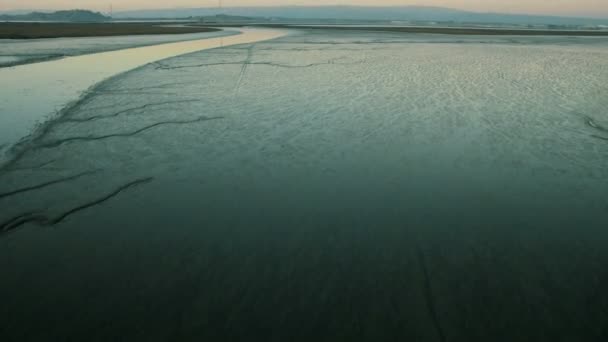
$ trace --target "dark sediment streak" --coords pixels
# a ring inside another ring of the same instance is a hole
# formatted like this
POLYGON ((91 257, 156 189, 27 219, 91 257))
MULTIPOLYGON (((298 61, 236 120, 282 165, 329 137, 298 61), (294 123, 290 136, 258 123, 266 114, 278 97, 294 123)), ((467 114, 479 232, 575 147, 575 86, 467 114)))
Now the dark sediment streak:
MULTIPOLYGON (((40 147, 43 138, 58 125, 68 121, 78 122, 78 118, 73 118, 72 114, 82 109, 84 105, 88 103, 100 93, 111 92, 107 90, 109 84, 114 81, 117 77, 121 77, 137 69, 135 69, 109 78, 96 84, 85 91, 81 97, 75 101, 67 105, 62 109, 56 113, 54 117, 35 128, 32 134, 22 139, 14 145, 7 149, 7 158, 0 166, 0 172, 9 170, 27 153, 40 147)), ((110 108, 115 106, 103 106, 98 109, 110 108)), ((150 86, 145 89, 154 88, 158 88, 160 86, 150 86)), ((176 95, 165 92, 162 95, 176 95)), ((161 88, 170 84, 160 85, 161 88)), ((153 93, 153 95, 160 95, 159 93, 153 93)), ((187 102, 190 100, 183 100, 182 102, 187 102)), ((120 92, 121 96, 125 92, 120 92)), ((94 108, 89 110, 96 110, 94 108)), ((128 94, 133 95, 133 93, 128 94)))
POLYGON ((135 111, 147 109, 147 108, 161 106, 169 104, 173 104, 193 102, 200 102, 200 100, 180 100, 176 101, 166 101, 154 103, 150 103, 143 105, 135 107, 128 108, 111 114, 105 115, 101 115, 91 116, 83 118, 66 118, 65 120, 61 120, 61 122, 78 122, 76 123, 88 122, 108 118, 112 118, 135 111))
POLYGON ((57 159, 52 159, 52 160, 39 164, 35 165, 18 167, 10 168, 5 169, 7 170, 3 170, 6 172, 12 172, 28 170, 40 170, 44 168, 46 166, 53 164, 56 160, 57 159))
POLYGON ((212 66, 229 65, 262 65, 283 68, 307 68, 324 65, 330 65, 334 64, 337 65, 356 64, 354 63, 336 63, 334 62, 343 58, 336 58, 326 61, 327 62, 312 63, 301 65, 294 65, 277 63, 269 62, 234 62, 212 63, 207 63, 191 65, 175 66, 172 67, 163 65, 159 65, 155 68, 158 70, 171 70, 187 68, 195 68, 212 66))
POLYGON ((116 196, 122 192, 130 188, 135 186, 140 185, 151 182, 153 179, 152 177, 148 177, 133 181, 122 186, 117 189, 111 193, 105 196, 93 201, 84 204, 80 206, 76 207, 61 214, 55 218, 49 221, 51 225, 54 225, 60 223, 68 217, 78 212, 100 204, 116 196))
POLYGON ((174 125, 187 124, 220 119, 224 117, 200 117, 193 120, 183 120, 165 121, 159 122, 152 124, 131 132, 110 134, 98 136, 92 136, 72 137, 58 140, 36 146, 36 148, 50 148, 57 147, 66 143, 81 141, 95 141, 113 138, 124 137, 131 137, 141 133, 159 126, 168 125, 174 125))
MULTIPOLYGON (((0 164, 0 172, 9 170, 29 151, 36 148, 39 142, 54 128, 73 113, 92 100, 96 95, 85 91, 80 98, 64 107, 63 109, 57 112, 55 117, 47 121, 35 128, 31 135, 21 139, 18 143, 10 147, 8 151, 10 156, 4 164, 0 164)), ((112 81, 114 77, 108 79, 97 84, 89 89, 98 88, 102 88, 106 84, 112 81)))
POLYGON ((247 56, 244 62, 243 63, 236 86, 234 91, 235 95, 239 92, 241 85, 246 73, 248 67, 251 62, 251 60, 253 56, 253 51, 254 45, 251 45, 247 50, 247 56))
POLYGON ((39 213, 35 212, 27 212, 14 217, 0 224, 0 235, 2 235, 12 231, 25 224, 29 222, 41 222, 45 220, 45 216, 39 213))
POLYGON ((587 125, 600 131, 606 133, 608 133, 608 128, 598 124, 593 118, 586 116, 585 118, 587 125))
POLYGON ((438 335, 440 341, 443 342, 447 341, 440 322, 436 309, 436 305, 432 290, 432 285, 424 253, 419 247, 418 249, 418 258, 422 271, 424 278, 424 290, 425 298, 430 315, 438 335))
POLYGON ((154 179, 151 177, 136 180, 123 185, 107 195, 83 204, 64 212, 54 217, 49 217, 43 214, 32 212, 24 213, 12 218, 7 221, 0 224, 0 236, 14 231, 26 224, 30 223, 42 226, 52 226, 60 223, 70 216, 76 213, 101 204, 109 200, 118 195, 122 192, 136 186, 151 182, 154 179))
POLYGON ((591 137, 602 140, 607 141, 608 141, 608 137, 605 137, 597 135, 591 135, 591 137))
POLYGON ((5 193, 0 193, 0 199, 31 191, 40 189, 57 184, 75 180, 84 176, 92 174, 98 171, 89 171, 85 172, 71 176, 54 180, 39 184, 19 189, 10 191, 5 193))

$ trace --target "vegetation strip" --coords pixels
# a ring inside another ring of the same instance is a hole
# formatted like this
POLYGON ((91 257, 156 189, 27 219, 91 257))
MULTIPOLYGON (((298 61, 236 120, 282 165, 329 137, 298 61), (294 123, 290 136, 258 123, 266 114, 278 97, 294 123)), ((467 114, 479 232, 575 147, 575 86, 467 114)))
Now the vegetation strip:
POLYGON ((0 23, 0 39, 29 39, 50 38, 73 37, 112 36, 139 35, 177 34, 215 32, 220 30, 214 28, 201 26, 170 26, 170 24, 138 23, 26 23, 8 22, 6 23, 0 23))

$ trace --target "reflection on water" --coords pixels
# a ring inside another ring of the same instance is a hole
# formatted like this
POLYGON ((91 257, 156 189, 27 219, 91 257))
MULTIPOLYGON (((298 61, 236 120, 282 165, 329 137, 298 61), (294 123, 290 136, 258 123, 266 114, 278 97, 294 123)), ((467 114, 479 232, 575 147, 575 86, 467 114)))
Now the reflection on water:
POLYGON ((240 35, 174 43, 87 55, 11 68, 0 69, 0 88, 3 92, 0 96, 0 146, 6 146, 0 149, 0 163, 5 159, 8 147, 15 143, 32 132, 36 124, 58 112, 70 102, 79 98, 82 92, 104 79, 148 63, 179 55, 201 50, 236 44, 241 44, 270 39, 284 35, 284 31, 246 28, 240 35))

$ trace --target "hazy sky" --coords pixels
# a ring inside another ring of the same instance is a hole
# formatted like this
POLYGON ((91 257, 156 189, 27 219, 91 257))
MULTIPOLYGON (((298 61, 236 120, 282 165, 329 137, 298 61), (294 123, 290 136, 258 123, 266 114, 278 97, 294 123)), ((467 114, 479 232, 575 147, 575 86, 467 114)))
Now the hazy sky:
MULTIPOLYGON (((608 16, 608 0, 223 0, 224 6, 289 5, 328 5, 332 4, 351 5, 408 5, 439 6, 480 11, 488 11, 545 14, 574 15, 608 16)), ((0 0, 0 10, 23 9, 53 9, 82 8, 100 11, 107 11, 111 2, 116 10, 138 9, 145 8, 200 7, 217 6, 219 0, 0 0)))

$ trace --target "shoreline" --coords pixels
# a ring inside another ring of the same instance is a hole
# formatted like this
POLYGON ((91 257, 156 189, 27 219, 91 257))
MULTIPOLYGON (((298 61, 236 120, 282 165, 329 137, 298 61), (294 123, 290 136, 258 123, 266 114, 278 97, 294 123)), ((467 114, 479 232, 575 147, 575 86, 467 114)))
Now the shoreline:
POLYGON ((468 35, 493 36, 560 36, 583 37, 608 37, 608 30, 599 30, 595 31, 587 30, 556 30, 546 29, 482 28, 452 27, 397 26, 352 25, 311 25, 289 24, 249 24, 245 25, 213 25, 216 27, 237 27, 248 26, 284 29, 329 30, 383 32, 417 34, 468 35))

